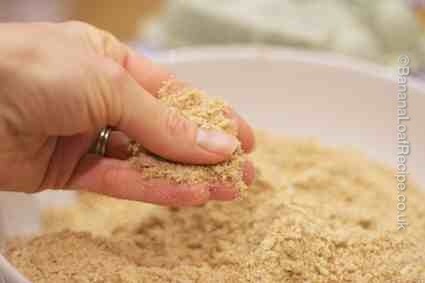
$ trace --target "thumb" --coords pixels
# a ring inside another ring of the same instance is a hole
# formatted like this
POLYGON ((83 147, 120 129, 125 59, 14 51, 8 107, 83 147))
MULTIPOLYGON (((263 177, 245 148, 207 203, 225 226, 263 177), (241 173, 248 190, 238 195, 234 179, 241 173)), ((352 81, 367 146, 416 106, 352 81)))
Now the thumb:
POLYGON ((239 142, 236 137, 217 131, 209 131, 198 128, 196 124, 184 118, 175 110, 164 105, 152 95, 142 88, 125 68, 132 52, 128 47, 120 42, 109 33, 95 29, 90 29, 89 36, 96 53, 103 54, 110 68, 101 68, 99 72, 106 71, 107 80, 110 85, 106 103, 109 109, 117 109, 117 99, 120 111, 119 120, 116 119, 115 111, 110 112, 111 121, 107 121, 152 152, 169 160, 197 164, 211 164, 220 162, 228 159, 238 146, 239 142))
POLYGON ((141 87, 121 65, 111 62, 108 68, 102 68, 103 72, 108 69, 107 73, 110 93, 105 96, 106 109, 117 109, 118 102, 120 115, 110 115, 109 123, 142 145, 150 151, 167 159, 184 163, 203 164, 211 164, 220 162, 228 159, 238 146, 239 142, 236 138, 221 131, 200 129, 194 122, 186 119, 173 108, 167 107, 141 87))

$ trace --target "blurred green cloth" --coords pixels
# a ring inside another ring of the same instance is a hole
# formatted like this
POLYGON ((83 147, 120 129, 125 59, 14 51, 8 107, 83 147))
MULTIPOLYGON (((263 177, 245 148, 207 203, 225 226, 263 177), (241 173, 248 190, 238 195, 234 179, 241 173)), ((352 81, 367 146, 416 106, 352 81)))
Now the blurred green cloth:
POLYGON ((169 48, 183 46, 221 44, 254 43, 261 43, 328 50, 359 57, 383 64, 395 65, 399 56, 403 54, 411 57, 412 67, 419 68, 425 65, 425 34, 423 28, 415 17, 414 11, 405 0, 270 0, 219 0, 215 1, 201 0, 186 0, 184 1, 169 1, 163 15, 158 18, 143 35, 144 40, 151 45, 169 48))

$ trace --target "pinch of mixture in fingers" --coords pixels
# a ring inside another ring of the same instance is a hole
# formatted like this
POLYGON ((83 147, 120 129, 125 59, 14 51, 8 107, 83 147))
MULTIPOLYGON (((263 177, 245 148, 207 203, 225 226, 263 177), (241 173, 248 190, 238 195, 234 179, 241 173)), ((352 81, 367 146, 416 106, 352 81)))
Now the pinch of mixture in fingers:
MULTIPOLYGON (((163 179, 182 184, 198 184, 202 183, 213 184, 221 183, 224 184, 233 184, 235 188, 242 192, 248 187, 243 180, 243 169, 246 158, 240 144, 228 160, 215 165, 190 165, 166 160, 150 152, 134 141, 129 144, 129 150, 132 156, 130 160, 133 166, 141 172, 146 179, 163 179)), ((160 101, 169 107, 174 109, 185 118, 195 123, 198 127, 209 130, 214 130, 223 131, 233 136, 237 136, 238 132, 237 124, 228 115, 228 105, 221 99, 210 97, 203 92, 184 83, 176 80, 171 80, 164 83, 157 96, 160 101)))

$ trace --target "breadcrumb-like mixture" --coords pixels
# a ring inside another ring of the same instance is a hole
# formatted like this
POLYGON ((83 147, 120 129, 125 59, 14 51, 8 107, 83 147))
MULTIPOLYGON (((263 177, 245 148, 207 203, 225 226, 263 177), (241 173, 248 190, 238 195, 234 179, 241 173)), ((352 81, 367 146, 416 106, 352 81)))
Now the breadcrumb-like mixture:
MULTIPOLYGON (((146 179, 167 179, 180 184, 220 184, 227 183, 233 185, 242 192, 246 189, 246 185, 243 181, 243 167, 245 159, 240 145, 229 160, 219 164, 213 165, 193 165, 183 164, 165 160, 155 155, 150 153, 139 144, 132 142, 129 146, 129 150, 132 154, 131 162, 135 168, 139 169, 146 179)), ((172 108, 185 118, 194 122, 201 128, 208 129, 220 130, 235 136, 237 135, 237 125, 229 116, 228 106, 221 99, 210 97, 201 91, 176 80, 172 80, 165 83, 158 93, 158 99, 166 105, 172 108)))
POLYGON ((407 214, 409 225, 406 231, 397 231, 397 200, 395 171, 380 163, 368 160, 364 155, 353 149, 324 147, 312 139, 279 138, 263 133, 257 133, 257 149, 252 158, 259 176, 244 198, 233 202, 210 202, 202 207, 184 208, 166 208, 83 193, 75 205, 64 208, 49 209, 44 212, 44 233, 30 239, 17 239, 9 242, 6 256, 22 272, 35 283, 48 282, 68 282, 160 283, 164 282, 181 283, 219 283, 344 282, 422 282, 425 277, 425 193, 410 182, 406 191, 408 202, 407 214))

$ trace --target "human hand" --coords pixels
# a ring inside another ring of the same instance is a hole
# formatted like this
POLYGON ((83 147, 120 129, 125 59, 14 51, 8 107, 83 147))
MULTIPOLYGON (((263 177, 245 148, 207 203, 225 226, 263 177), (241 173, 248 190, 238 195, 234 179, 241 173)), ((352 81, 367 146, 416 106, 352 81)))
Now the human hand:
MULTIPOLYGON (((116 197, 167 205, 194 205, 203 203, 211 199, 220 200, 229 200, 237 197, 238 191, 229 184, 208 184, 190 185, 174 184, 164 180, 147 181, 126 162, 128 139, 135 140, 154 153, 170 160, 195 164, 213 164, 228 159, 235 148, 236 138, 224 134, 219 136, 206 133, 198 135, 201 130, 193 123, 181 117, 162 104, 154 97, 163 82, 172 77, 171 73, 142 56, 138 55, 111 35, 84 23, 71 22, 59 24, 44 23, 24 24, 0 24, 0 138, 0 189, 27 192, 37 192, 45 189, 62 188, 92 191, 116 197), (112 126, 118 130, 112 134, 106 158, 88 153, 97 136, 98 131, 107 125, 112 126)), ((254 139, 251 129, 244 120, 232 112, 231 116, 238 125, 239 139, 245 152, 252 150, 254 139)), ((250 183, 253 178, 252 164, 247 162, 244 170, 245 182, 250 183)))

